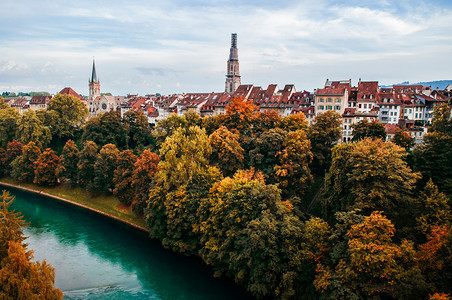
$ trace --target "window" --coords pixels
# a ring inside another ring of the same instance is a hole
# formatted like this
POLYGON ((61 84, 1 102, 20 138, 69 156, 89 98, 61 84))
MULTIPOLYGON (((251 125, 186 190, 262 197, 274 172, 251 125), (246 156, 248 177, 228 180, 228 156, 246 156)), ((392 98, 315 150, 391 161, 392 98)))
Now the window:
POLYGON ((331 98, 327 98, 329 99, 327 100, 329 103, 333 101, 332 100, 331 98))
POLYGON ((367 109, 367 104, 364 104, 364 108, 367 109))
POLYGON ((335 106, 335 110, 341 110, 341 106, 335 106))
POLYGON ((336 103, 340 103, 341 102, 340 98, 337 98, 335 99, 336 103))
POLYGON ((323 98, 319 98, 319 102, 324 102, 323 98))
POLYGON ((326 107, 327 110, 332 110, 332 106, 329 105, 327 106, 326 107))
POLYGON ((320 106, 318 106, 319 111, 320 110, 324 110, 324 106, 322 105, 320 106))

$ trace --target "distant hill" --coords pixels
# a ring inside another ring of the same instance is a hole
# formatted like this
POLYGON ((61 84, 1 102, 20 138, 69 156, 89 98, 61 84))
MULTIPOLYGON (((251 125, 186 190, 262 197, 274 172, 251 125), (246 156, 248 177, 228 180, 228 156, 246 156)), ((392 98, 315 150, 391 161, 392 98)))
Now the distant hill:
MULTIPOLYGON (((452 84, 452 80, 441 80, 437 81, 421 82, 415 83, 411 83, 408 81, 400 83, 394 84, 395 85, 416 85, 431 86, 432 89, 436 89, 437 87, 441 90, 443 90, 448 84, 452 84)), ((385 87, 390 87, 393 85, 388 85, 390 86, 382 86, 385 87)))

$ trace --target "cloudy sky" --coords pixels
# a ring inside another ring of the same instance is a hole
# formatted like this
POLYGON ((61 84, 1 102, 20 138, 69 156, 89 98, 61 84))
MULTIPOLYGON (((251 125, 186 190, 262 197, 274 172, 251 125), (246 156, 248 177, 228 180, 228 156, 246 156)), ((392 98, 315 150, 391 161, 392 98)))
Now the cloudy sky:
POLYGON ((237 33, 242 84, 252 84, 265 87, 273 82, 281 86, 294 83, 297 90, 311 90, 322 86, 327 78, 339 80, 351 78, 354 84, 359 80, 377 80, 382 84, 452 79, 452 0, 417 1, 363 0, 327 1, 264 0, 256 1, 221 0, 213 1, 195 0, 143 1, 91 0, 0 0, 0 39, 0 91, 48 91, 54 93, 69 85, 83 95, 88 95, 88 81, 94 56, 102 91, 120 95, 135 93, 139 94, 223 91, 231 33, 237 33))

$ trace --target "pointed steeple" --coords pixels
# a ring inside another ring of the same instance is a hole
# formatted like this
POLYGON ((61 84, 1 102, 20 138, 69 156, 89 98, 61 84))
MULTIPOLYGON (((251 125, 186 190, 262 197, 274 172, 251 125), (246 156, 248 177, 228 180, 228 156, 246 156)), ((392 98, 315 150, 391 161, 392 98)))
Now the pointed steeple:
POLYGON ((239 68, 238 52, 237 45, 237 33, 231 33, 231 43, 230 54, 229 58, 227 62, 227 70, 225 86, 225 93, 231 94, 240 86, 241 82, 239 68))
POLYGON ((229 60, 233 60, 238 61, 238 57, 237 40, 237 35, 238 34, 234 33, 232 34, 231 35, 231 42, 230 55, 229 60))
POLYGON ((89 82, 93 82, 97 83, 99 82, 98 80, 96 71, 94 57, 93 59, 93 63, 92 74, 91 81, 89 82))

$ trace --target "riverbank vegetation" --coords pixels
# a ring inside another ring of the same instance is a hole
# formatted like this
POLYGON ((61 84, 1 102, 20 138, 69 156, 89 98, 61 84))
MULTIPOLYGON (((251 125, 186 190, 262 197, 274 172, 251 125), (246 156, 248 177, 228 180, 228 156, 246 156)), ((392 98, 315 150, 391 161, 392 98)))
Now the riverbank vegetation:
MULTIPOLYGON (((79 186, 92 195, 113 195, 145 220, 151 236, 160 240, 165 247, 189 255, 198 255, 215 270, 215 276, 227 275, 246 288, 257 298, 306 299, 364 299, 447 299, 451 293, 452 269, 452 243, 450 207, 452 169, 452 124, 449 105, 435 108, 433 124, 422 145, 413 146, 412 140, 402 131, 394 142, 384 142, 380 123, 359 123, 359 134, 353 143, 335 145, 340 136, 341 117, 333 112, 318 115, 314 125, 308 126, 303 114, 281 117, 275 112, 256 113, 254 104, 237 98, 227 107, 225 115, 201 118, 190 110, 182 116, 174 114, 162 121, 151 132, 143 114, 132 111, 126 113, 110 112, 91 119, 84 125, 82 112, 64 116, 74 124, 68 127, 54 121, 52 110, 64 105, 61 99, 47 111, 35 112, 41 120, 38 133, 50 131, 51 137, 47 144, 32 138, 43 134, 29 134, 26 143, 21 143, 15 125, 22 117, 7 109, 0 116, 0 127, 5 130, 0 137, 1 170, 19 182, 53 186, 63 182, 74 187, 79 186)), ((57 112, 64 115, 64 108, 57 112)))
POLYGON ((54 287, 55 276, 55 272, 51 265, 47 264, 46 261, 40 262, 32 262, 33 256, 33 250, 27 250, 26 238, 23 233, 22 228, 26 223, 20 214, 13 211, 9 207, 14 199, 8 192, 4 191, 0 196, 0 299, 63 299, 63 295, 62 291, 54 287))

